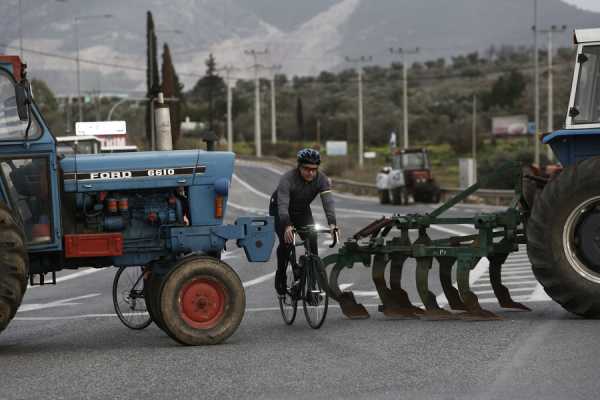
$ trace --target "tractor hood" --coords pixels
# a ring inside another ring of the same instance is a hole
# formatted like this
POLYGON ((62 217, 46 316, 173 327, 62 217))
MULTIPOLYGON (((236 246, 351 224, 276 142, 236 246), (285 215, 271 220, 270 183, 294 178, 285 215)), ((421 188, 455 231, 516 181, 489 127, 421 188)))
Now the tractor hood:
POLYGON ((233 172, 234 154, 226 152, 207 152, 200 150, 144 152, 97 154, 88 154, 67 156, 61 160, 61 166, 65 192, 82 192, 112 190, 146 189, 209 184, 214 184, 215 180, 222 178, 230 180, 233 172))

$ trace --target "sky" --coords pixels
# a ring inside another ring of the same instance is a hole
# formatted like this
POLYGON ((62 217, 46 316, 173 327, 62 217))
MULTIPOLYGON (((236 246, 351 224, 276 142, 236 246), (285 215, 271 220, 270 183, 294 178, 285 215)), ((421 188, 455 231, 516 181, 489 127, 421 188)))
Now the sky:
POLYGON ((598 12, 600 12, 600 1, 598 0, 563 0, 564 2, 572 4, 577 6, 580 8, 598 12))

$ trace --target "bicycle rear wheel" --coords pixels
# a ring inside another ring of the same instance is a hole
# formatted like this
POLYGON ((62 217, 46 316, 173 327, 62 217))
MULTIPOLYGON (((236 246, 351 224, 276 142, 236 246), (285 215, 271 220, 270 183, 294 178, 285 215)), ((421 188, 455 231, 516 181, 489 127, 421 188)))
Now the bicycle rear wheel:
POLYGON ((131 329, 140 330, 145 328, 151 324, 152 320, 149 314, 145 300, 144 293, 144 269, 141 267, 120 267, 115 276, 113 283, 113 302, 116 314, 123 324, 131 329))
POLYGON ((310 327, 314 329, 319 329, 323 324, 327 315, 328 305, 328 296, 321 286, 317 277, 318 271, 314 270, 319 267, 316 264, 318 260, 310 259, 305 259, 305 274, 303 294, 303 308, 306 319, 310 327))
POLYGON ((289 325, 293 324, 297 314, 297 310, 298 296, 292 291, 296 289, 293 286, 295 279, 293 271, 292 263, 288 262, 285 273, 286 273, 286 294, 283 296, 279 296, 279 304, 281 312, 282 317, 285 323, 289 325))

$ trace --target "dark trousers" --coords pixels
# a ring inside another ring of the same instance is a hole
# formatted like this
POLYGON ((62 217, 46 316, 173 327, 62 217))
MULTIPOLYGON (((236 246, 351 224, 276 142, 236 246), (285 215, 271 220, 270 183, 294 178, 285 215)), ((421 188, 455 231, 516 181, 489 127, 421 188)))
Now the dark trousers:
MULTIPOLYGON (((279 294, 285 293, 285 273, 286 267, 291 255, 293 244, 286 244, 284 236, 286 227, 281 222, 279 218, 276 200, 272 196, 269 207, 269 215, 275 217, 275 229, 278 239, 278 246, 276 251, 277 257, 277 269, 275 279, 275 287, 279 294)), ((294 228, 300 228, 305 226, 314 224, 314 220, 310 208, 305 213, 290 215, 291 221, 294 228)), ((318 254, 318 248, 317 235, 302 235, 300 239, 309 241, 310 247, 313 254, 318 254)))

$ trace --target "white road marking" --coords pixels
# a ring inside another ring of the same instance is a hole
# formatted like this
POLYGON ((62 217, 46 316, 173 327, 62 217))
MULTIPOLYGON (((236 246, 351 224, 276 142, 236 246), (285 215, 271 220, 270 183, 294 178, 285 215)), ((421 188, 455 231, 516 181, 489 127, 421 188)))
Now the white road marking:
MULTIPOLYGON (((469 284, 471 285, 480 279, 483 275, 487 273, 489 266, 489 262, 487 258, 482 258, 474 269, 470 271, 469 278, 469 284)), ((438 304, 442 307, 448 304, 445 294, 442 291, 436 298, 438 304)))
POLYGON ((354 295, 360 297, 378 297, 378 292, 376 291, 353 291, 354 295))
POLYGON ((234 258, 236 258, 242 255, 241 251, 243 250, 242 248, 238 248, 236 249, 222 252, 221 259, 224 260, 234 258))
MULTIPOLYGON (((514 285, 519 286, 526 285, 530 286, 530 289, 537 282, 534 280, 525 280, 527 281, 513 282, 509 283, 510 287, 508 287, 509 291, 514 285)), ((469 286, 472 288, 481 287, 491 287, 491 283, 488 281, 484 281, 480 280, 480 281, 469 286)))
POLYGON ((353 284, 355 283, 347 283, 343 284, 339 284, 339 287, 341 291, 345 291, 344 290, 349 288, 355 285, 353 284))
POLYGON ((267 274, 252 280, 243 283, 243 287, 246 288, 259 284, 268 280, 269 280, 275 276, 275 271, 271 273, 267 274))
POLYGON ((227 205, 240 210, 243 211, 253 213, 259 215, 267 215, 267 213, 266 209, 261 209, 248 207, 240 205, 229 200, 228 199, 227 204, 227 205))
MULTIPOLYGON (((532 288, 511 288, 510 290, 511 294, 513 292, 531 292, 532 290, 532 288)), ((478 291, 474 291, 474 292, 476 295, 485 294, 492 294, 494 293, 493 290, 482 290, 478 291)))
POLYGON ((508 268, 504 268, 502 271, 502 275, 506 274, 504 273, 519 272, 527 272, 532 274, 532 271, 531 266, 527 266, 523 267, 519 266, 520 267, 508 268))
MULTIPOLYGON (((57 278, 56 281, 58 283, 78 278, 84 276, 92 274, 107 269, 105 268, 89 268, 78 272, 57 278)), ((45 286, 46 285, 39 286, 41 285, 35 285, 33 286, 28 286, 28 290, 33 289, 39 287, 45 286)))
POLYGON ((270 199, 270 196, 256 189, 246 182, 238 177, 236 174, 233 174, 233 179, 238 181, 245 188, 258 196, 266 199, 270 199))
MULTIPOLYGON (((498 303, 498 300, 494 297, 489 297, 491 298, 487 298, 479 299, 479 303, 481 304, 488 303, 498 303)), ((523 296, 515 296, 511 298, 515 301, 521 302, 530 301, 530 296, 525 295, 523 296)))
POLYGON ((80 300, 100 296, 100 293, 95 293, 71 298, 59 300, 51 302, 40 304, 24 304, 18 309, 18 313, 43 309, 59 307, 79 305, 80 304, 72 301, 80 300))
MULTIPOLYGON (((262 168, 272 172, 279 175, 283 175, 284 173, 283 171, 279 170, 272 165, 262 162, 256 162, 244 160, 236 160, 236 164, 239 165, 243 166, 244 165, 253 167, 258 168, 262 168)), ((292 168, 293 167, 289 166, 288 169, 292 168)))
POLYGON ((530 262, 517 262, 513 263, 511 262, 507 262, 502 266, 505 267, 511 267, 512 270, 512 267, 527 267, 531 268, 531 266, 530 262))
POLYGON ((534 291, 529 298, 528 301, 552 301, 552 300, 547 294, 544 290, 541 284, 537 283, 537 284, 534 291))

